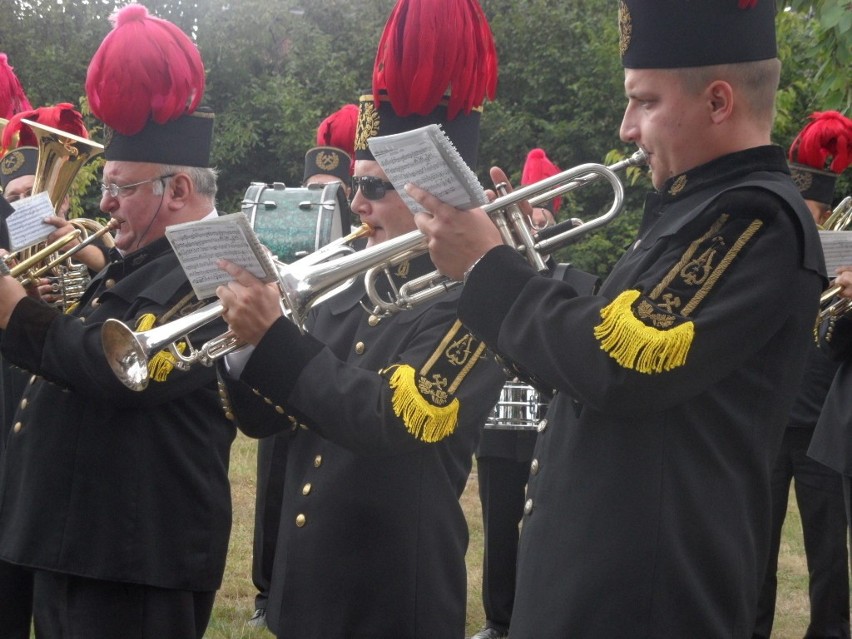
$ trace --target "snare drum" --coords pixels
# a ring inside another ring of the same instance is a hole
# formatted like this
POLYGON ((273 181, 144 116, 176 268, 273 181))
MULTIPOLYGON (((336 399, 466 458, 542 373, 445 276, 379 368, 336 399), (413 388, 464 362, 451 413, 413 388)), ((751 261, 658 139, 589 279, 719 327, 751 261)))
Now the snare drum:
POLYGON ((350 232, 350 215, 347 201, 340 183, 290 188, 281 183, 252 183, 247 190, 242 203, 242 211, 248 218, 253 229, 262 243, 282 262, 289 263, 311 253, 332 241, 342 237, 350 232))
POLYGON ((536 430, 539 421, 543 418, 547 408, 547 403, 542 401, 540 393, 531 386, 513 380, 505 383, 498 401, 486 422, 484 428, 498 430, 536 430))

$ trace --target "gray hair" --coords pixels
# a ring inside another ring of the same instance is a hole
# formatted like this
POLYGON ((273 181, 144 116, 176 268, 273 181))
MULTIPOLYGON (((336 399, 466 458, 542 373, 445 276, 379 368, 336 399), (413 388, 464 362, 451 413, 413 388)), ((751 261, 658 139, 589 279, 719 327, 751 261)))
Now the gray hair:
MULTIPOLYGON (((215 202, 215 198, 217 190, 217 170, 213 168, 182 166, 172 165, 162 165, 162 175, 172 175, 178 173, 186 173, 195 186, 196 191, 201 195, 209 198, 215 202)), ((152 186, 154 195, 161 195, 164 191, 164 186, 165 180, 157 180, 152 186)))

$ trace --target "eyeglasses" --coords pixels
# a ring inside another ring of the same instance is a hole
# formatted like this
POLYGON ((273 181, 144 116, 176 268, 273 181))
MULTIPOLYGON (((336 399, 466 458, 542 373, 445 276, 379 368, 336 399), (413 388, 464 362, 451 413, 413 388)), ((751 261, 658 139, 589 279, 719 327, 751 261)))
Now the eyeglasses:
POLYGON ((382 199, 386 194, 388 190, 395 190, 395 187, 390 182, 384 181, 381 178, 373 176, 363 176, 359 177, 351 177, 351 183, 352 195, 353 199, 359 188, 364 197, 369 200, 374 201, 382 199))
POLYGON ((103 195, 109 194, 112 198, 118 198, 124 192, 129 189, 132 189, 144 184, 156 182, 161 180, 165 180, 174 176, 174 173, 155 177, 135 183, 124 185, 118 185, 114 183, 101 183, 101 190, 103 195))
POLYGON ((14 193, 4 194, 6 200, 10 204, 22 199, 29 198, 32 194, 32 189, 28 189, 20 193, 14 193))

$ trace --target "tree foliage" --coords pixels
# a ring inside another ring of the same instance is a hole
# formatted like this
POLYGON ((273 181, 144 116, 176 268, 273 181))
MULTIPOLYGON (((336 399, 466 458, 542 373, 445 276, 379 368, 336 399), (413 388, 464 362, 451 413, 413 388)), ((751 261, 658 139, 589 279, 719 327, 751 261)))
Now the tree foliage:
MULTIPOLYGON (((324 117, 369 89, 371 70, 380 33, 395 0, 145 0, 150 13, 173 21, 196 40, 207 68, 206 103, 217 113, 213 157, 220 174, 219 210, 235 211, 250 182, 280 181, 292 185, 301 182, 304 152, 315 143, 315 128, 324 117)), ((617 52, 616 3, 612 0, 480 0, 494 32, 501 64, 497 100, 486 105, 482 121, 479 177, 488 184, 487 168, 501 165, 517 183, 526 152, 539 145, 563 170, 588 162, 611 162, 633 151, 617 138, 623 109, 623 77, 617 52)), ((81 105, 87 64, 110 27, 109 15, 125 3, 113 0, 10 0, 11 8, 0 13, 0 48, 8 55, 34 106, 67 101, 81 105)), ((784 63, 774 141, 786 147, 812 111, 838 109, 848 114, 852 103, 849 73, 852 61, 852 0, 788 0, 778 16, 779 55, 784 63)), ((604 275, 634 234, 648 179, 633 171, 627 178, 626 212, 610 225, 559 253, 559 257, 604 275)), ((592 218, 608 207, 612 196, 602 185, 579 188, 566 196, 559 218, 592 218)), ((95 208, 98 197, 96 163, 81 172, 89 189, 78 196, 78 207, 95 208)), ((88 118, 94 138, 100 134, 98 123, 88 118)), ((850 192, 848 178, 837 193, 850 192)))

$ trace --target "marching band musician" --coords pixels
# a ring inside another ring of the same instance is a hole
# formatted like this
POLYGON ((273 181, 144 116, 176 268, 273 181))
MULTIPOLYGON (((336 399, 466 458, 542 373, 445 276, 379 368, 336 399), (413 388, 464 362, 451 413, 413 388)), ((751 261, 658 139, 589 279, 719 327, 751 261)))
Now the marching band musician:
MULTIPOLYGON (((505 639, 508 635, 514 597, 519 524, 522 517, 526 486, 536 438, 536 430, 504 430, 485 426, 476 451, 478 487, 483 521, 482 601, 485 614, 485 626, 470 639, 505 639)), ((557 174, 560 170, 550 160, 543 149, 535 148, 528 153, 522 170, 521 185, 528 185, 557 174)), ((552 225, 562 199, 557 197, 541 206, 533 208, 530 218, 531 228, 538 229, 552 225)), ((530 415, 535 421, 544 415, 530 415)))
MULTIPOLYGON (((203 95, 204 71, 200 55, 191 40, 173 24, 149 15, 142 5, 129 5, 114 15, 114 26, 90 62, 86 87, 91 110, 107 127, 101 209, 120 222, 111 263, 93 280, 76 308, 66 315, 28 296, 13 277, 0 277, 0 318, 2 355, 33 374, 17 412, 0 473, 0 559, 34 570, 34 618, 39 638, 135 636, 144 639, 202 639, 224 570, 231 519, 228 461, 235 428, 223 412, 216 391, 215 372, 204 367, 180 372, 165 351, 154 356, 149 369, 153 380, 143 393, 128 390, 114 375, 103 352, 101 325, 113 317, 141 330, 199 307, 184 273, 164 234, 164 226, 215 215, 216 173, 209 166, 213 116, 196 108, 203 95)), ((198 339, 210 339, 225 330, 221 321, 199 330, 198 339)))
MULTIPOLYGON (((289 433, 283 432, 259 440, 257 454, 257 482, 252 561, 252 581, 258 592, 255 598, 255 610, 248 622, 249 627, 265 627, 267 605, 281 510, 289 433)), ((358 110, 358 105, 345 105, 327 117, 320 124, 316 132, 317 146, 306 151, 302 186, 323 185, 339 182, 348 202, 350 191, 350 182, 354 165, 354 149, 358 110)))
MULTIPOLYGON (((467 480, 480 428, 498 395, 506 375, 484 348, 456 319, 456 293, 386 318, 367 311, 363 280, 314 308, 304 333, 281 314, 279 293, 228 262, 223 264, 236 280, 218 290, 230 329, 255 348, 227 356, 224 379, 237 420, 290 432, 281 519, 267 614, 268 627, 281 639, 325 637, 463 638, 465 629, 467 524, 459 501, 467 480)), ((450 72, 454 98, 475 85, 491 88, 466 91, 473 104, 453 117, 441 97, 448 87, 445 79, 436 97, 410 101, 411 114, 400 114, 400 96, 414 96, 410 86, 390 99, 381 80, 373 84, 374 94, 362 97, 356 142, 352 210, 375 229, 367 245, 375 245, 415 229, 413 216, 369 151, 367 138, 408 130, 429 123, 441 123, 467 164, 474 165, 478 143, 479 107, 493 92, 497 64, 491 34, 479 4, 449 0, 400 0, 389 19, 381 42, 398 35, 400 65, 417 61, 427 76, 431 52, 418 59, 417 46, 425 42, 446 51, 444 39, 460 37, 445 25, 476 25, 462 42, 465 49, 487 52, 468 67, 450 72), (443 25, 434 33, 429 25, 443 25)), ((425 254, 393 267, 391 276, 397 286, 435 269, 425 254)), ((387 69, 387 50, 380 45, 377 63, 387 69)))
MULTIPOLYGON (((70 103, 60 103, 54 106, 37 108, 22 112, 12 117, 3 131, 1 143, 4 154, 0 160, 0 185, 7 200, 13 202, 30 196, 35 182, 39 151, 36 138, 30 127, 20 120, 26 119, 83 138, 88 138, 88 133, 83 123, 82 116, 70 103), (13 144, 17 137, 17 146, 13 144)), ((107 264, 107 246, 102 242, 97 242, 78 251, 74 257, 88 268, 93 276, 107 264)), ((67 217, 70 206, 70 197, 65 195, 56 215, 47 217, 44 221, 57 229, 47 237, 46 243, 55 241, 74 231, 74 227, 68 223, 67 217)), ((53 283, 46 277, 41 279, 37 289, 42 299, 49 303, 58 301, 61 297, 54 289, 53 283)), ((62 249, 69 250, 78 242, 73 240, 62 249)))
MULTIPOLYGON (((32 576, 29 570, 0 559, 0 592, 4 593, 0 600, 0 625, 7 639, 29 639, 30 635, 32 611, 32 576)), ((7 436, 11 431, 15 409, 26 386, 27 375, 21 370, 11 365, 4 357, 0 357, 0 391, 2 395, 0 408, 0 467, 3 463, 3 453, 7 436)), ((0 117, 7 121, 19 112, 28 110, 32 108, 19 79, 11 66, 5 53, 0 53, 0 117)), ((4 185, 0 176, 0 185, 4 190, 0 202, 0 248, 7 250, 10 246, 6 219, 14 210, 8 200, 4 185)))
MULTIPOLYGON (((819 347, 839 365, 829 389, 808 449, 808 455, 817 461, 840 473, 841 484, 847 527, 852 541, 852 414, 848 392, 852 367, 852 318, 847 314, 829 317, 819 328, 819 347)), ((829 207, 835 188, 837 177, 852 164, 852 120, 838 113, 825 112, 813 116, 815 122, 832 122, 829 129, 834 140, 833 146, 823 145, 819 163, 812 162, 810 188, 802 193, 810 200, 816 200, 820 208, 829 207)), ((852 299, 852 265, 844 265, 837 268, 837 275, 831 284, 842 287, 837 295, 842 299, 852 299)), ((846 607, 846 622, 850 611, 846 607)), ((807 167, 797 167, 804 172, 807 167)))
MULTIPOLYGON (((840 363, 830 358, 825 350, 812 343, 801 387, 796 396, 773 468, 771 488, 772 522, 769 561, 759 599, 753 639, 770 639, 776 606, 778 557, 791 483, 793 479, 800 516, 809 577, 810 620, 805 637, 848 638, 850 633, 849 580, 846 540, 846 521, 840 473, 807 455, 826 396, 840 363)), ((852 159, 852 121, 834 110, 812 114, 809 122, 795 139, 788 152, 791 175, 818 226, 825 222, 831 212, 836 177, 852 159), (832 159, 830 171, 824 168, 832 159)))
POLYGON ((460 212, 411 184, 406 190, 430 211, 417 216, 418 227, 428 236, 433 260, 443 274, 466 281, 459 304, 459 319, 498 353, 558 390, 538 437, 524 509, 511 639, 674 637, 750 637, 768 552, 770 471, 803 369, 820 294, 825 282, 823 255, 812 219, 791 179, 782 149, 770 145, 774 100, 780 73, 774 34, 775 3, 763 0, 706 0, 688 3, 623 0, 619 4, 620 47, 628 102, 619 133, 647 153, 655 192, 649 194, 637 239, 620 259, 596 296, 582 296, 566 284, 537 275, 517 252, 501 245, 499 235, 482 209, 460 212))

